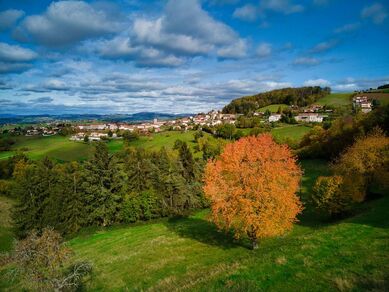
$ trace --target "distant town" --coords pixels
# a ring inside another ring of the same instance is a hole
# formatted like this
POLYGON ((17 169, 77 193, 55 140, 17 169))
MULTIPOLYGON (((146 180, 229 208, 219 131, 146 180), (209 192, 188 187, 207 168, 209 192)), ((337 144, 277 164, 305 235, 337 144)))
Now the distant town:
MULTIPOLYGON (((153 121, 136 123, 116 122, 108 122, 104 123, 98 122, 75 122, 71 123, 59 122, 53 122, 43 125, 31 125, 23 129, 19 127, 9 130, 10 133, 15 135, 36 136, 52 136, 57 134, 65 128, 70 128, 70 140, 77 141, 85 141, 86 137, 90 141, 97 141, 105 139, 121 139, 121 133, 128 131, 146 135, 167 130, 180 131, 186 131, 206 127, 212 128, 224 124, 236 124, 242 114, 226 114, 219 110, 213 110, 207 113, 201 113, 191 116, 173 119, 161 120, 154 118, 153 121)), ((313 104, 303 108, 292 106, 288 107, 295 121, 299 123, 321 123, 328 118, 333 113, 333 109, 321 105, 313 104)), ((353 110, 367 113, 371 111, 373 105, 372 101, 368 96, 360 95, 355 95, 352 100, 353 110)), ((262 111, 255 111, 252 116, 260 118, 262 123, 276 123, 281 121, 284 111, 280 108, 275 114, 268 110, 262 111)))

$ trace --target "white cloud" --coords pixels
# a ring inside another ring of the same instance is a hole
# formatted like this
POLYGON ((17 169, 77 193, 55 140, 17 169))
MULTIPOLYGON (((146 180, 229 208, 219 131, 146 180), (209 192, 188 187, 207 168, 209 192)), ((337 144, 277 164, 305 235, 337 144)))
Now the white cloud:
POLYGON ((319 78, 320 79, 313 79, 307 80, 303 83, 305 87, 306 86, 319 86, 323 87, 330 86, 331 84, 328 80, 319 78))
POLYGON ((361 17, 366 19, 370 19, 376 24, 382 24, 386 18, 387 18, 388 14, 385 8, 382 4, 378 3, 376 3, 369 6, 367 6, 363 9, 361 13, 361 17))
POLYGON ((0 41, 0 61, 11 62, 26 62, 31 61, 37 58, 38 56, 35 52, 29 49, 25 48, 15 45, 10 45, 6 43, 1 43, 0 41))
POLYGON ((272 53, 272 48, 271 44, 267 43, 263 43, 259 44, 256 50, 256 55, 261 58, 270 56, 272 53))
POLYGON ((300 57, 296 59, 293 62, 294 65, 305 66, 312 66, 320 64, 320 62, 317 58, 305 57, 300 57))
POLYGON ((117 31, 120 26, 119 22, 112 16, 108 14, 104 10, 82 1, 59 1, 57 2, 52 2, 44 14, 28 16, 15 31, 15 36, 24 41, 31 40, 49 46, 62 46, 88 38, 99 36, 117 31))
POLYGON ((355 83, 348 83, 346 84, 341 84, 333 86, 333 89, 336 91, 341 91, 346 92, 356 90, 359 88, 357 84, 355 83))
POLYGON ((132 26, 127 31, 116 37, 108 41, 99 41, 98 50, 104 57, 135 60, 136 64, 142 66, 177 66, 182 64, 191 57, 198 56, 206 56, 215 55, 222 58, 240 58, 246 56, 247 44, 245 40, 240 38, 238 34, 228 26, 222 22, 216 20, 200 7, 200 3, 196 0, 188 0, 184 1, 176 0, 170 0, 167 4, 163 13, 160 17, 153 19, 139 18, 135 18, 132 26))
POLYGON ((246 21, 255 21, 257 18, 258 14, 257 7, 251 4, 247 4, 241 7, 237 8, 236 8, 233 14, 233 17, 236 18, 246 21))
POLYGON ((301 12, 304 10, 304 6, 303 6, 299 4, 294 4, 292 1, 288 0, 262 0, 260 4, 260 8, 264 10, 270 10, 286 14, 291 14, 301 12))
POLYGON ((0 12, 0 31, 3 30, 10 28, 15 24, 14 23, 24 15, 24 11, 20 10, 10 9, 8 10, 7 10, 0 12))
POLYGON ((330 40, 319 43, 313 47, 310 51, 312 53, 321 53, 329 50, 333 48, 338 45, 339 41, 335 39, 331 39, 333 40, 330 40))
POLYGON ((237 42, 227 46, 225 46, 218 50, 217 53, 218 56, 224 58, 241 58, 246 56, 247 46, 247 44, 245 40, 239 39, 237 42))
POLYGON ((338 34, 352 32, 356 30, 360 27, 360 23, 349 23, 335 29, 334 32, 338 34))

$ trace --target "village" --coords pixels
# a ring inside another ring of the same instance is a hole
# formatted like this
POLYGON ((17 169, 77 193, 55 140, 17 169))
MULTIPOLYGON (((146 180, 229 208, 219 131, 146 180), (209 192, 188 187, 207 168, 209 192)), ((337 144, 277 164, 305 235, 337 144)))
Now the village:
MULTIPOLYGON (((150 122, 131 123, 119 122, 71 124, 65 124, 60 122, 48 124, 44 126, 38 125, 34 125, 24 128, 17 128, 10 130, 10 133, 15 135, 36 136, 51 136, 59 134, 65 127, 70 128, 72 134, 69 139, 75 141, 85 141, 86 137, 90 141, 98 141, 104 139, 121 139, 122 133, 126 131, 138 133, 142 135, 147 135, 160 132, 167 130, 180 131, 186 131, 196 129, 200 127, 208 127, 213 128, 223 124, 237 124, 239 117, 244 116, 241 114, 225 114, 220 110, 212 110, 207 113, 201 113, 191 116, 169 120, 161 120, 155 119, 150 122)), ((304 108, 300 108, 293 106, 287 108, 291 113, 296 123, 321 123, 325 120, 330 118, 333 113, 333 109, 316 104, 312 104, 304 108)), ((373 103, 367 96, 357 95, 352 98, 352 107, 354 112, 369 113, 372 109, 373 103)), ((251 114, 253 117, 257 117, 261 119, 261 123, 275 123, 282 122, 283 112, 279 109, 276 113, 268 111, 258 110, 251 114)))

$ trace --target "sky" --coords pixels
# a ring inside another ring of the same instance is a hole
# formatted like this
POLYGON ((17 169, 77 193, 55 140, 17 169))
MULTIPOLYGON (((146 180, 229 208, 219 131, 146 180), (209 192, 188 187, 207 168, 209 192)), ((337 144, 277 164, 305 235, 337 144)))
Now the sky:
POLYGON ((140 112, 193 113, 221 108, 234 98, 279 88, 294 86, 330 86, 333 92, 350 92, 389 83, 389 1, 347 0, 252 0, 177 0, 155 1, 139 0, 93 1, 0 0, 0 114, 66 114, 70 113, 107 114, 117 113, 128 114, 140 112))

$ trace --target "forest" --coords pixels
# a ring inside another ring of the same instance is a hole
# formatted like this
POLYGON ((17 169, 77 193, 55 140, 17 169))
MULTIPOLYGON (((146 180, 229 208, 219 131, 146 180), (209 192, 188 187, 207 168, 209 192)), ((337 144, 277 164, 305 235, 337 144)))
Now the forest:
POLYGON ((326 87, 322 88, 318 86, 312 87, 287 88, 278 89, 250 96, 246 96, 236 99, 235 99, 223 108, 223 113, 240 114, 247 114, 252 113, 258 109, 273 104, 284 104, 297 106, 301 107, 306 106, 331 93, 330 88, 326 87))

